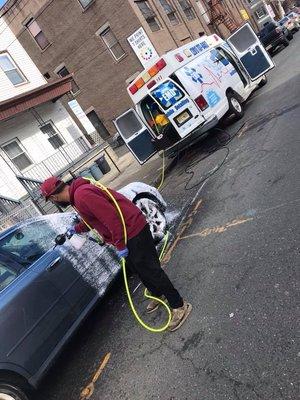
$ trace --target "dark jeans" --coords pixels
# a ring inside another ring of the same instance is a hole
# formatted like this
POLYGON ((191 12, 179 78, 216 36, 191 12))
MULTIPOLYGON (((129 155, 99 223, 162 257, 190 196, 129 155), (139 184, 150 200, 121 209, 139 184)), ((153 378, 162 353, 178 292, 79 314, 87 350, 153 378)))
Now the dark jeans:
POLYGON ((154 242, 150 230, 148 223, 139 234, 133 238, 129 239, 127 245, 129 251, 129 255, 127 261, 129 268, 138 275, 145 287, 156 297, 165 296, 168 301, 171 308, 178 308, 183 306, 183 301, 180 295, 171 282, 161 266, 154 242))

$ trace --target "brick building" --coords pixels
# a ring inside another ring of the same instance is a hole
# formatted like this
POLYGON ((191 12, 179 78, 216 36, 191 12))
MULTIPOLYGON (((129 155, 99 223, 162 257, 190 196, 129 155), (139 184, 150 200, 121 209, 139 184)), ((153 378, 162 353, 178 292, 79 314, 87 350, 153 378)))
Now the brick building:
MULTIPOLYGON (((211 33, 216 30, 225 37, 243 22, 242 17, 231 16, 230 12, 232 8, 229 3, 233 1, 237 3, 243 0, 227 0, 224 4, 217 0, 218 16, 212 17, 213 0, 64 0, 8 0, 0 13, 46 79, 50 82, 58 77, 74 74, 73 95, 103 138, 115 133, 113 119, 132 105, 126 91, 126 87, 131 78, 144 69, 126 39, 142 26, 159 54, 175 48, 202 35, 211 33), (223 13, 227 18, 224 22, 223 13)), ((238 5, 234 11, 238 12, 238 5)))

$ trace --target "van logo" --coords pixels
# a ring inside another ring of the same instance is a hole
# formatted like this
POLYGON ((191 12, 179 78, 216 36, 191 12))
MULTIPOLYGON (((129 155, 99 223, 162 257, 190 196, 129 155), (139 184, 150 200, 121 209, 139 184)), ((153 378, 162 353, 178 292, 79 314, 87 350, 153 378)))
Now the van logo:
POLYGON ((203 83, 203 75, 197 72, 195 68, 192 68, 184 67, 184 71, 187 76, 191 77, 194 82, 197 83, 203 83))

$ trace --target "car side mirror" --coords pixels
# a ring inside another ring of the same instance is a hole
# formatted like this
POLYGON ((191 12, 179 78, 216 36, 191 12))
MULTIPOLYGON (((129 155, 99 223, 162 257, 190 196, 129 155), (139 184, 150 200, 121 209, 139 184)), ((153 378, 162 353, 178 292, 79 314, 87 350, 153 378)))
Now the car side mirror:
POLYGON ((18 240, 22 240, 24 238, 24 234, 22 232, 18 232, 15 234, 15 238, 18 240))

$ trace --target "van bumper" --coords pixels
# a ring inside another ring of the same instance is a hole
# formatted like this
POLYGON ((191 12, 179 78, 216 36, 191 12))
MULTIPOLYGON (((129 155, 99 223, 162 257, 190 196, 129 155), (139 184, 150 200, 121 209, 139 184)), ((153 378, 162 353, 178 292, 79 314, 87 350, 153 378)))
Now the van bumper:
POLYGON ((174 154, 183 149, 190 146, 195 143, 202 138, 203 138, 207 135, 208 131, 217 125, 219 121, 218 117, 215 114, 213 117, 208 120, 202 125, 196 128, 185 137, 170 147, 165 150, 166 155, 170 157, 174 154))

